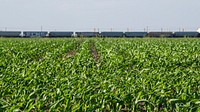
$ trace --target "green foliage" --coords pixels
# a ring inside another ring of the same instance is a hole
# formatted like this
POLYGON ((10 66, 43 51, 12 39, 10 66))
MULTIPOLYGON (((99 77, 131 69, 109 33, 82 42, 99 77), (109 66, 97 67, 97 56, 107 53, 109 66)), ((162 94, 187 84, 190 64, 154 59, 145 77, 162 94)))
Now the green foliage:
POLYGON ((185 111, 196 112, 200 111, 200 39, 147 39, 110 39, 112 38, 87 39, 83 38, 79 39, 1 39, 0 41, 0 111, 73 111, 71 112, 82 111, 90 112, 99 111, 109 111, 113 112, 118 111, 153 111, 157 112, 164 111, 185 111), (91 44, 98 53, 98 61, 95 59, 91 50, 91 44))

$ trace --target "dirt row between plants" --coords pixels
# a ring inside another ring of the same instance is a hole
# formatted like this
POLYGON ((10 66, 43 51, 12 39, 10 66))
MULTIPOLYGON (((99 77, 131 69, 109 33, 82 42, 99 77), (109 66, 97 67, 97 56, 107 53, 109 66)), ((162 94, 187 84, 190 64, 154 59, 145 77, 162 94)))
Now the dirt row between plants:
POLYGON ((75 48, 67 52, 64 56, 65 59, 66 57, 66 59, 74 57, 76 54, 78 50, 79 52, 80 47, 84 41, 84 39, 82 39, 78 41, 78 45, 79 43, 78 47, 75 48))
POLYGON ((65 58, 70 58, 75 56, 76 52, 75 50, 72 50, 68 52, 65 56, 65 58))
POLYGON ((90 43, 91 53, 93 58, 97 63, 99 61, 100 57, 94 44, 94 42, 92 42, 90 43))

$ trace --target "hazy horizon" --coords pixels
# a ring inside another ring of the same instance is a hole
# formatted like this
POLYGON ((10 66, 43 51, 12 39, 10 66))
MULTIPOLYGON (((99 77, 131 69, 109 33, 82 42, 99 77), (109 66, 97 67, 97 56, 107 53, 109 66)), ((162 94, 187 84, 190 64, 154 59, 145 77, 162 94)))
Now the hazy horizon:
POLYGON ((27 0, 0 0, 0 12, 1 16, 0 27, 0 31, 9 30, 19 30, 21 31, 26 30, 41 30, 42 26, 42 30, 51 31, 93 31, 95 27, 95 29, 101 31, 110 31, 111 29, 114 31, 144 31, 148 26, 149 31, 160 31, 161 29, 164 31, 174 31, 183 30, 187 31, 191 30, 196 31, 199 26, 200 28, 200 19, 199 0, 194 0, 190 1, 186 0, 146 0, 84 0, 33 0, 35 1, 27 0))

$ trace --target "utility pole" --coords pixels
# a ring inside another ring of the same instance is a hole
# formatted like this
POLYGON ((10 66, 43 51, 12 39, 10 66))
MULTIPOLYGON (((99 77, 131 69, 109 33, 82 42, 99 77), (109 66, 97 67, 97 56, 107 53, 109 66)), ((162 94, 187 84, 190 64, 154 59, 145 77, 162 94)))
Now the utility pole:
POLYGON ((42 37, 42 33, 43 27, 42 25, 41 28, 40 37, 42 37))
POLYGON ((149 27, 147 25, 147 32, 149 32, 149 27))
POLYGON ((41 26, 41 33, 43 30, 43 26, 41 26))
POLYGON ((131 29, 127 28, 127 32, 131 31, 129 30, 131 29))

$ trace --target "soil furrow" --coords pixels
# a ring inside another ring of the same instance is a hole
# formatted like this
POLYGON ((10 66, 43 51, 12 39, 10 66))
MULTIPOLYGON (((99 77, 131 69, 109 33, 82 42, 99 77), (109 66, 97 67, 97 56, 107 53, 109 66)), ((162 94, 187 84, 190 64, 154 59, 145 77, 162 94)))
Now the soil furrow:
POLYGON ((93 58, 97 63, 99 61, 100 57, 98 54, 97 50, 93 42, 91 42, 91 53, 93 58))
POLYGON ((73 57, 76 53, 76 51, 74 50, 72 50, 68 52, 65 56, 65 58, 69 58, 73 57))

